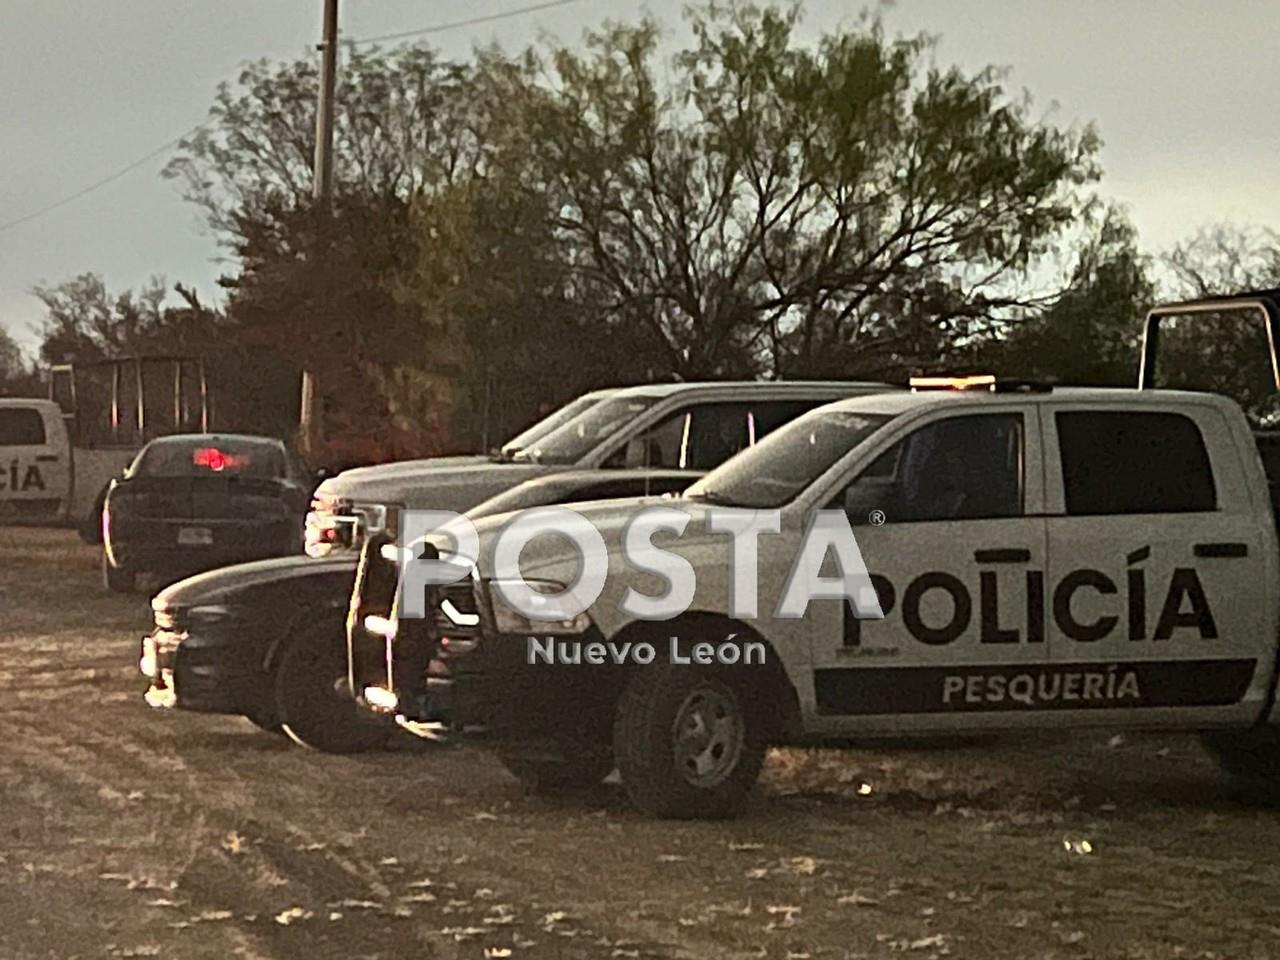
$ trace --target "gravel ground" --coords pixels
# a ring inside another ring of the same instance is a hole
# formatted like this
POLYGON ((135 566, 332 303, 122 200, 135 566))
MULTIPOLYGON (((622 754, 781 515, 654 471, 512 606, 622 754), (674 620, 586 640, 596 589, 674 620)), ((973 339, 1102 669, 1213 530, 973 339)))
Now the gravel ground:
POLYGON ((615 786, 575 801, 532 798, 487 754, 473 746, 411 743, 394 752, 348 759, 307 752, 235 718, 149 711, 136 670, 137 639, 149 626, 145 597, 108 596, 98 585, 96 552, 65 531, 4 529, 0 539, 0 960, 118 957, 201 958, 705 957, 848 958, 1280 958, 1280 801, 1232 788, 1191 738, 1090 734, 853 751, 777 751, 747 817, 730 823, 662 823, 630 813, 615 786))

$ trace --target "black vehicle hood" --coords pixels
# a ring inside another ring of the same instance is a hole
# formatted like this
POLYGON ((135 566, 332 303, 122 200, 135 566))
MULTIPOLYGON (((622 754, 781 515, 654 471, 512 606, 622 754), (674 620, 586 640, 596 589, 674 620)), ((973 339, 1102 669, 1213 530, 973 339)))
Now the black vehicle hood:
POLYGON ((359 557, 347 554, 317 560, 303 556, 284 557, 235 565, 206 572, 166 587, 152 601, 153 609, 160 609, 212 604, 251 604, 267 595, 291 598, 291 602, 310 598, 312 590, 332 593, 333 586, 353 581, 359 557))

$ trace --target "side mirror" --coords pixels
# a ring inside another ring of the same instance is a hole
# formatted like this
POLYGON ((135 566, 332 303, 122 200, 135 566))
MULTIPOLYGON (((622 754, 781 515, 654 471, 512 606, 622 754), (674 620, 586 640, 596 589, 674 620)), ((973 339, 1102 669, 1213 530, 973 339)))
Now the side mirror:
POLYGON ((838 505, 832 505, 844 510, 852 526, 882 525, 887 517, 894 515, 895 490, 892 481, 880 482, 868 482, 864 480, 846 488, 838 505))

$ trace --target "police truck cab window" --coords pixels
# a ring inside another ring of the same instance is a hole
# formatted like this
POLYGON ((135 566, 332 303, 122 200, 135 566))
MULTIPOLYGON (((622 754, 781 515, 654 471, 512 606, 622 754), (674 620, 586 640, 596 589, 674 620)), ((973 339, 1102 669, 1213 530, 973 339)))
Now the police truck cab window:
POLYGON ((1055 414, 1062 462, 1064 495, 1069 515, 1159 514, 1214 511, 1218 505, 1210 461, 1200 430, 1190 418, 1178 414, 1161 412, 1153 413, 1072 411, 1055 414))
POLYGON ((950 417, 919 428, 878 457, 847 489, 843 500, 853 523, 862 522, 877 509, 890 522, 911 522, 1012 517, 1022 514, 1022 416, 1018 414, 988 414, 950 417))
POLYGON ((40 446, 46 442, 45 430, 39 410, 24 408, 16 408, 10 409, 0 408, 0 447, 25 446, 40 446))
POLYGON ((724 505, 766 509, 779 507, 793 499, 839 460, 891 419, 888 415, 822 410, 807 414, 781 428, 710 473, 686 492, 686 496, 724 505))
POLYGON ((657 400, 651 397, 629 397, 604 400, 574 419, 548 434, 532 446, 514 454, 514 459, 549 464, 572 464, 633 420, 657 400))

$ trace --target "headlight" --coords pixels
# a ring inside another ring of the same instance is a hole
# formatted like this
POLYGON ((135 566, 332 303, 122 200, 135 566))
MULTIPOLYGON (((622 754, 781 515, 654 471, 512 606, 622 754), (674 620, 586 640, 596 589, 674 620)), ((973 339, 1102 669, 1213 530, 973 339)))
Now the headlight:
MULTIPOLYGON (((592 624, 586 611, 569 620, 557 620, 529 617, 509 605, 501 591, 502 581, 488 581, 495 629, 500 634, 578 635, 586 632, 592 624)), ((566 585, 555 581, 535 580, 527 580, 522 583, 533 592, 532 603, 537 607, 540 594, 559 594, 567 589, 566 585)))

